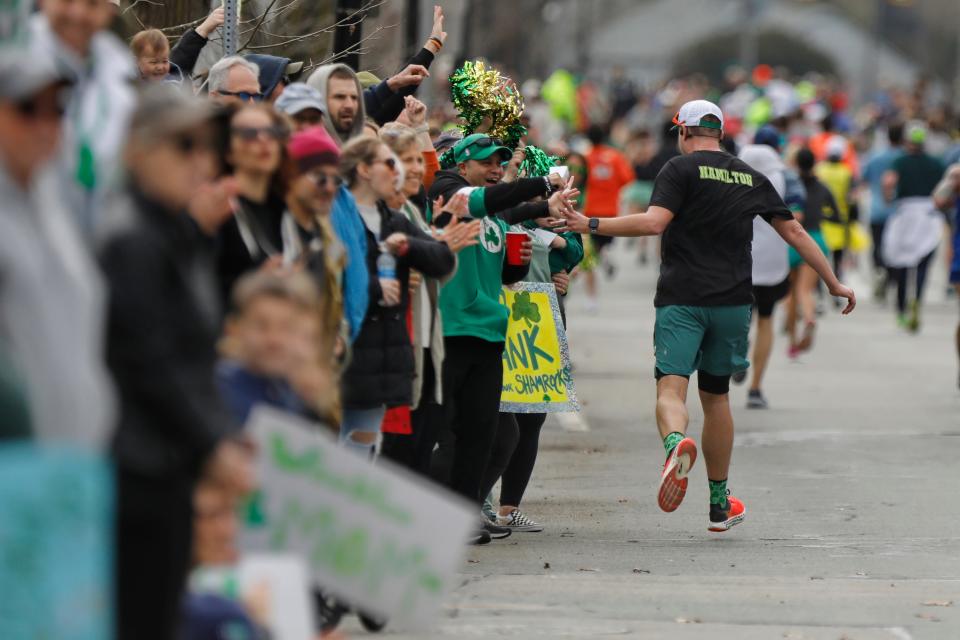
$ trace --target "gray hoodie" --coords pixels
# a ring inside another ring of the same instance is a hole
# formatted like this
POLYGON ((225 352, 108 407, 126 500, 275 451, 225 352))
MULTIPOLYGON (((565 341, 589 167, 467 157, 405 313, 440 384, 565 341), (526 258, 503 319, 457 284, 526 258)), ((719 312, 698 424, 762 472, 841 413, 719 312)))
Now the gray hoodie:
POLYGON ((324 105, 327 105, 327 95, 328 81, 332 72, 337 69, 345 70, 353 77, 357 87, 358 97, 358 112, 348 135, 344 136, 333 125, 331 114, 326 113, 323 122, 329 133, 341 148, 349 140, 361 135, 363 131, 366 115, 364 100, 364 91, 352 68, 342 63, 319 66, 308 78, 307 84, 318 90, 321 94, 324 105))
POLYGON ((58 172, 53 165, 42 171, 28 190, 13 183, 0 161, 0 201, 4 204, 0 219, 0 328, 0 343, 25 383, 35 435, 40 441, 76 444, 102 450, 114 425, 114 393, 104 361, 105 291, 101 276, 68 210, 63 206, 58 172))

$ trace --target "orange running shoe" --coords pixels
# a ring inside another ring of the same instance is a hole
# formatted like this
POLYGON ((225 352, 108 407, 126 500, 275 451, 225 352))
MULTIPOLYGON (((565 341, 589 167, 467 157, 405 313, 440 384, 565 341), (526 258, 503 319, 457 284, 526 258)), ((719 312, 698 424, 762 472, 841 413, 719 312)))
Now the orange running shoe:
POLYGON ((728 495, 726 509, 719 505, 711 505, 710 510, 710 522, 708 530, 712 532, 724 532, 743 521, 745 516, 745 508, 742 502, 736 498, 728 495))
POLYGON ((697 447, 695 442, 692 438, 686 437, 677 444, 667 457, 660 481, 658 497, 658 503, 661 509, 666 512, 671 512, 677 509, 681 503, 685 495, 688 483, 687 475, 695 462, 697 457, 697 447))

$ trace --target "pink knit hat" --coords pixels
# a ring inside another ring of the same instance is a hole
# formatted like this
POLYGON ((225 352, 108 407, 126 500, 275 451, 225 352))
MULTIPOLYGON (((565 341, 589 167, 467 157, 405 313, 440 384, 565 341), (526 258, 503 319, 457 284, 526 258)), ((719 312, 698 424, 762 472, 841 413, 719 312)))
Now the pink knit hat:
POLYGON ((288 153, 298 164, 301 171, 305 171, 320 165, 338 165, 340 152, 335 142, 323 126, 317 126, 295 133, 288 144, 288 153))

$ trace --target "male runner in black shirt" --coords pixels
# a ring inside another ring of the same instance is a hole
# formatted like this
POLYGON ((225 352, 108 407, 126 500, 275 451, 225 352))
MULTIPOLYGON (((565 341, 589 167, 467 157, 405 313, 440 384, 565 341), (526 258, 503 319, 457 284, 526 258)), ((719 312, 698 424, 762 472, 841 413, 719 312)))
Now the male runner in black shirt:
POLYGON ((840 283, 820 249, 791 214, 767 178, 721 148, 723 117, 719 108, 706 100, 685 103, 675 118, 681 155, 670 160, 657 176, 647 213, 600 220, 588 218, 572 210, 566 212, 568 231, 616 236, 639 236, 663 234, 661 271, 655 299, 656 319, 654 339, 656 350, 657 422, 668 455, 660 481, 658 501, 662 510, 672 512, 680 505, 687 489, 687 476, 698 454, 695 441, 685 436, 688 420, 685 402, 690 375, 696 371, 704 416, 702 442, 710 489, 710 531, 725 531, 743 520, 745 510, 741 501, 727 494, 726 484, 733 441, 733 425, 728 396, 730 375, 748 368, 747 349, 752 301, 752 219, 762 215, 821 277, 832 295, 848 299, 844 314, 851 312, 856 304, 854 292, 840 283))

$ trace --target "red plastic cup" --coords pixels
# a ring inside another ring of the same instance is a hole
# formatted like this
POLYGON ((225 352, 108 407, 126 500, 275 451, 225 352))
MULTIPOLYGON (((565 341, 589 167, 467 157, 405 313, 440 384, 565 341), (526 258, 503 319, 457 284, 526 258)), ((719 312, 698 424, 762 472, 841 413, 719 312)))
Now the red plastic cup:
POLYGON ((528 233, 524 232, 509 231, 506 235, 507 259, 507 264, 513 266, 521 266, 523 263, 521 253, 523 244, 529 239, 528 233))

